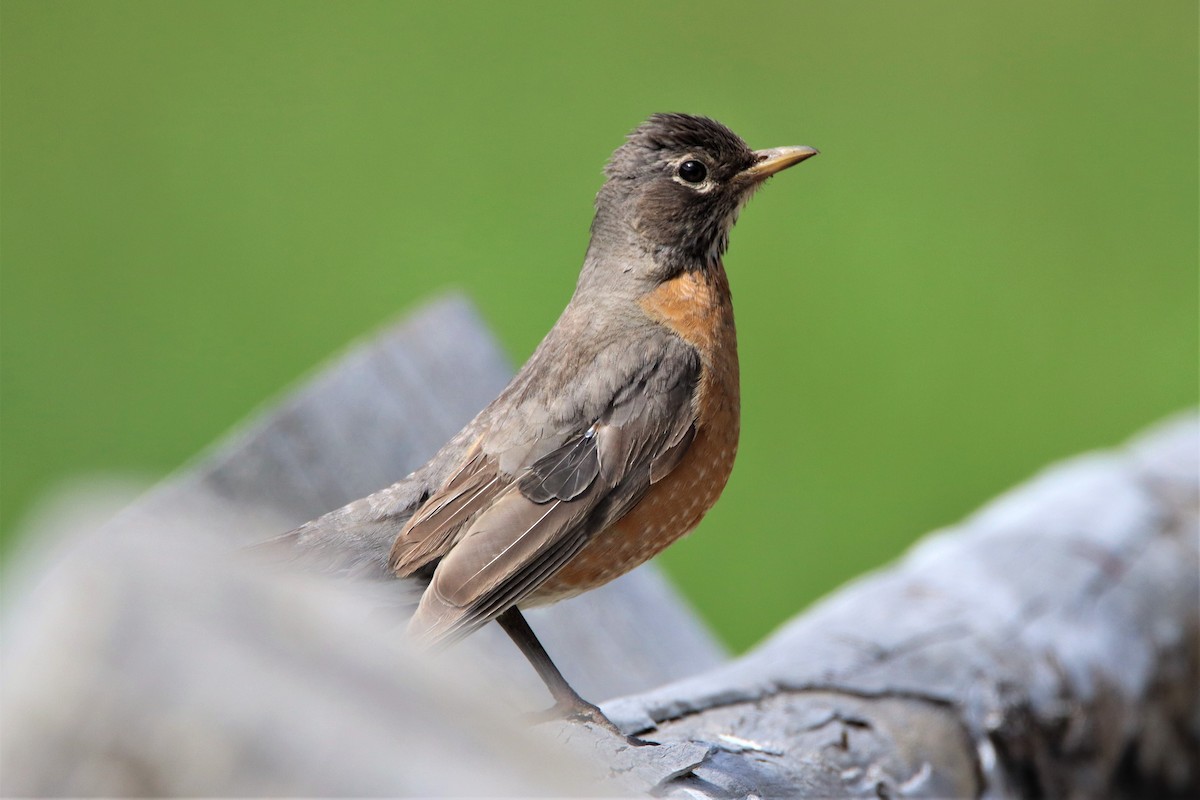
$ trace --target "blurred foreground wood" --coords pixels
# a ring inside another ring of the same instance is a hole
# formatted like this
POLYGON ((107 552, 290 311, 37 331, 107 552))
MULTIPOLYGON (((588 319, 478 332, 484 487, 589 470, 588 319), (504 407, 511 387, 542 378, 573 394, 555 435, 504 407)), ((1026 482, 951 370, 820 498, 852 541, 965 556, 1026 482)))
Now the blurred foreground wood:
POLYGON ((449 299, 353 350, 305 386, 102 528, 73 533, 61 547, 10 563, 5 580, 0 790, 5 795, 593 795, 610 792, 685 797, 973 796, 992 797, 1196 796, 1200 787, 1200 554, 1197 530, 1200 430, 1194 414, 1169 422, 1113 452, 1086 455, 1050 469, 951 529, 931 534, 898 563, 849 585, 791 622, 748 655, 732 662, 652 567, 530 617, 570 680, 624 726, 664 745, 632 749, 601 731, 558 723, 529 728, 519 716, 548 702, 532 672, 499 631, 485 630, 437 660, 408 650, 398 609, 412 592, 400 582, 269 569, 238 549, 390 482, 418 465, 504 385, 509 370, 468 305, 449 299))

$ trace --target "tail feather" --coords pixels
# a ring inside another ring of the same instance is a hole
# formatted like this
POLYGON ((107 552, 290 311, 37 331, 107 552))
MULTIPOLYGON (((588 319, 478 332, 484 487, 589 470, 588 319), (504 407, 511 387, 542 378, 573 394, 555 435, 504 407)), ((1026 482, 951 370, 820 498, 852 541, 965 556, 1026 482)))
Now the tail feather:
POLYGON ((381 578, 394 576, 388 565, 388 557, 395 539, 415 510, 428 495, 428 490, 411 477, 374 494, 343 506, 287 532, 249 547, 247 551, 275 562, 294 563, 302 568, 327 573, 381 578))

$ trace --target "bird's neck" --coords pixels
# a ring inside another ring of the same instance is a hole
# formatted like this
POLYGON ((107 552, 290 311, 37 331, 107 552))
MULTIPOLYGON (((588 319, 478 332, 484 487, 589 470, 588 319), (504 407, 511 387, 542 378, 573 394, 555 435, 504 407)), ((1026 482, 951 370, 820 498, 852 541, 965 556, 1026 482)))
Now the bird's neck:
POLYGON ((726 238, 722 236, 719 244, 707 247, 663 244, 644 236, 629 218, 609 219, 598 214, 592 226, 592 235, 578 286, 600 285, 611 291, 618 284, 628 287, 631 293, 639 295, 674 277, 692 274, 725 280, 721 258, 726 238))
POLYGON ((627 182, 610 180, 602 188, 596 198, 596 212, 592 223, 589 258, 627 258, 635 255, 652 260, 657 267, 657 275, 660 280, 686 272, 707 270, 719 263, 728 245, 729 231, 737 217, 736 209, 727 217, 691 221, 669 220, 653 214, 648 218, 642 217, 642 204, 627 182))

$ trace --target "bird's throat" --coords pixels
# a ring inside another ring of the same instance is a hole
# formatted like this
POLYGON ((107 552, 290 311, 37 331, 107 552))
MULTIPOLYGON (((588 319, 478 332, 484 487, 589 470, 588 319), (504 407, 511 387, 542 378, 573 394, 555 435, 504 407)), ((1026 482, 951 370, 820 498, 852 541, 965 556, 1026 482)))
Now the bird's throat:
POLYGON ((698 350, 703 360, 712 355, 719 346, 735 345, 734 320, 728 279, 720 260, 715 260, 703 269, 686 270, 663 282, 640 298, 639 305, 650 318, 664 325, 698 350))

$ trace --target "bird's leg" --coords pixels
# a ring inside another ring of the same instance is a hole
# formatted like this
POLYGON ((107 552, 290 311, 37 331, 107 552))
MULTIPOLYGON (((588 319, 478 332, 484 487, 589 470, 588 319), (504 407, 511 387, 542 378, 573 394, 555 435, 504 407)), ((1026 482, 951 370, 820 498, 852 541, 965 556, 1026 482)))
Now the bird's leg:
POLYGON ((654 744, 625 734, 596 706, 582 698, 567 682, 550 657, 517 607, 513 606, 497 617, 497 621, 530 662, 550 692, 555 702, 554 706, 543 714, 535 715, 540 718, 552 718, 559 717, 588 722, 608 730, 632 744, 640 746, 654 744))

